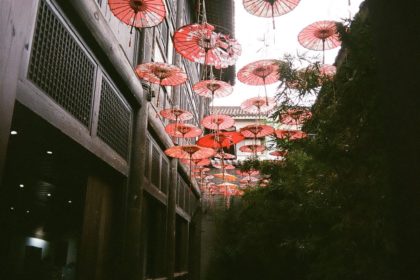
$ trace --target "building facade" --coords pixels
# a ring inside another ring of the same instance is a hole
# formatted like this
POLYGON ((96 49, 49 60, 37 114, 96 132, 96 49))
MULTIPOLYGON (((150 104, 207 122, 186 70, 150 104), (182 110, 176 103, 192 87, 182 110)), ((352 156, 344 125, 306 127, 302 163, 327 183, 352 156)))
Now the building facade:
MULTIPOLYGON (((176 106, 191 111, 195 117, 190 121, 197 124, 207 111, 208 101, 193 94, 192 85, 200 79, 200 67, 175 54, 171 38, 176 28, 196 21, 196 7, 199 1, 185 0, 165 0, 167 16, 161 24, 153 28, 130 31, 130 27, 120 22, 111 12, 106 0, 5 0, 0 3, 0 149, 0 279, 200 279, 200 223, 201 195, 196 183, 189 180, 186 167, 165 155, 163 151, 174 144, 164 131, 165 121, 157 115, 161 109, 176 106), (184 86, 159 88, 140 81, 133 70, 136 65, 151 61, 174 64, 184 69, 190 79, 184 86)), ((233 2, 228 1, 226 16, 222 19, 233 21, 233 2)), ((217 5, 209 3, 209 9, 217 12, 217 5)))

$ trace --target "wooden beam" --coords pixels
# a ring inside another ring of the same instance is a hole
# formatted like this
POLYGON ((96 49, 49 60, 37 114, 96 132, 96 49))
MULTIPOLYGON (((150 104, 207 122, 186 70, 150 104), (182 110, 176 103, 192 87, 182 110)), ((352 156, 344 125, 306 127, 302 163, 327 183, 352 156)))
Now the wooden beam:
POLYGON ((168 192, 168 203, 167 210, 168 208, 167 221, 167 243, 166 251, 167 249, 166 257, 167 255, 166 262, 167 274, 168 279, 174 279, 173 275, 175 270, 175 251, 176 219, 176 188, 178 181, 178 159, 171 159, 170 166, 170 186, 168 192))
POLYGON ((36 13, 37 1, 32 1, 28 2, 24 0, 2 0, 0 3, 0 91, 0 184, 3 175, 10 132, 16 96, 16 90, 20 67, 22 60, 22 54, 28 46, 29 38, 33 19, 36 13))

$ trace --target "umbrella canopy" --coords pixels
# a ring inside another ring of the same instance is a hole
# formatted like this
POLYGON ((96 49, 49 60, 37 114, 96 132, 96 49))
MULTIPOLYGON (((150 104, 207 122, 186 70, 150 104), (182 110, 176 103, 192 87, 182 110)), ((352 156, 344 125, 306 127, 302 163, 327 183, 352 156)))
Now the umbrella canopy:
POLYGON ((251 176, 247 176, 243 177, 240 181, 241 183, 245 183, 258 182, 259 180, 259 178, 251 176))
POLYGON ((307 137, 307 135, 306 133, 299 130, 276 130, 275 133, 277 138, 282 139, 292 140, 301 139, 307 137))
POLYGON ((178 29, 173 36, 174 46, 177 52, 190 61, 208 65, 214 65, 218 67, 222 67, 226 65, 233 65, 240 54, 241 48, 238 42, 234 39, 226 35, 214 32, 215 28, 213 25, 206 23, 200 24, 196 23, 192 24, 186 25, 178 29))
POLYGON ((293 108, 289 109, 280 115, 280 122, 287 125, 300 125, 312 117, 312 114, 308 109, 304 108, 293 108))
POLYGON ((111 11, 116 17, 126 24, 132 27, 142 28, 147 27, 152 27, 157 25, 162 22, 166 15, 165 5, 163 0, 108 0, 108 4, 111 11))
POLYGON ((237 179, 237 177, 233 175, 226 173, 218 173, 214 174, 214 177, 217 178, 222 179, 222 180, 230 182, 238 180, 237 179))
POLYGON ((320 74, 322 77, 330 79, 330 78, 334 77, 334 76, 336 72, 336 67, 332 65, 324 64, 319 68, 320 74))
POLYGON ((232 170, 236 168, 234 165, 228 164, 223 165, 219 163, 214 163, 213 166, 214 167, 219 169, 232 170))
POLYGON ((250 63, 241 68, 237 74, 238 80, 245 84, 257 86, 264 85, 272 84, 279 81, 278 76, 280 62, 282 61, 271 59, 267 60, 261 60, 250 63))
POLYGON ((246 11, 253 15, 261 17, 273 18, 273 29, 274 27, 274 17, 280 16, 289 12, 295 8, 299 4, 300 0, 243 0, 243 4, 246 11))
POLYGON ((262 152, 266 149, 264 145, 250 144, 252 145, 245 145, 240 147, 239 150, 245 153, 255 153, 262 152))
POLYGON ((228 153, 221 152, 223 153, 218 152, 220 153, 216 153, 214 157, 216 158, 225 159, 235 159, 236 157, 235 155, 228 153))
POLYGON ((205 166, 210 164, 212 162, 207 158, 203 159, 195 159, 191 160, 191 162, 190 161, 189 159, 181 159, 181 162, 185 164, 189 164, 192 163, 195 166, 205 166))
POLYGON ((217 115, 211 115, 204 117, 201 123, 205 128, 213 130, 220 130, 229 128, 233 126, 235 122, 233 118, 227 115, 221 115, 215 114, 217 115))
POLYGON ((174 146, 169 148, 165 150, 165 154, 170 157, 181 159, 201 159, 208 158, 214 156, 215 152, 213 149, 202 147, 195 145, 186 145, 182 146, 174 146))
POLYGON ((237 170, 237 172, 236 173, 241 176, 255 176, 260 174, 261 173, 257 170, 249 170, 243 171, 237 170))
POLYGON ((199 128, 191 124, 183 123, 179 123, 175 122, 177 123, 168 124, 165 128, 165 130, 170 136, 174 137, 183 138, 193 138, 197 137, 202 134, 202 130, 199 128))
POLYGON ((250 113, 255 114, 266 113, 270 111, 274 108, 276 104, 274 99, 272 98, 256 97, 255 98, 251 98, 244 101, 241 105, 241 109, 250 113))
POLYGON ((210 134, 206 135, 202 137, 197 141, 197 145, 204 147, 206 147, 216 149, 227 147, 229 147, 234 144, 238 143, 245 139, 244 138, 244 137, 241 133, 237 132, 220 132, 222 133, 210 134))
POLYGON ((287 155, 288 151, 286 150, 275 150, 277 151, 273 151, 269 153, 271 155, 277 157, 285 157, 287 155))
POLYGON ((250 124, 252 125, 248 125, 240 129, 240 133, 247 138, 259 138, 267 136, 274 133, 274 128, 268 125, 254 124, 250 124))
POLYGON ((163 86, 173 86, 178 85, 183 83, 187 80, 187 76, 183 70, 177 66, 165 63, 157 62, 149 62, 151 63, 146 63, 138 65, 135 70, 138 76, 143 79, 151 83, 157 84, 163 86))
POLYGON ((233 88, 230 84, 223 81, 217 80, 211 79, 213 80, 204 80, 197 83, 193 85, 193 89, 195 93, 203 97, 210 98, 217 97, 215 98, 224 97, 229 95, 233 92, 233 88))
POLYGON ((168 109, 162 110, 160 111, 160 115, 165 118, 170 120, 179 121, 184 121, 192 119, 193 117, 192 113, 188 112, 188 111, 176 108, 171 108, 173 109, 168 109))
POLYGON ((192 172, 197 173, 202 173, 210 171, 210 168, 209 168, 202 166, 198 166, 198 167, 192 170, 192 172))
POLYGON ((324 51, 335 48, 341 45, 341 43, 337 29, 336 24, 338 23, 334 21, 318 21, 309 25, 302 30, 298 35, 298 40, 301 45, 306 48, 312 50, 319 51, 323 51, 323 64, 324 62, 324 51))

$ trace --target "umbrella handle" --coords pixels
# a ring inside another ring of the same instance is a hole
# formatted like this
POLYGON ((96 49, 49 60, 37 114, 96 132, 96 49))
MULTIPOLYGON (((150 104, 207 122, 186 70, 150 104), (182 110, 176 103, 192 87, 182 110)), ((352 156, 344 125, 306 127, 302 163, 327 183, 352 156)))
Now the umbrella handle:
POLYGON ((273 29, 275 30, 275 25, 274 10, 274 4, 271 4, 272 18, 273 29))
POLYGON ((325 39, 322 39, 322 50, 323 54, 322 59, 322 63, 325 64, 325 39))

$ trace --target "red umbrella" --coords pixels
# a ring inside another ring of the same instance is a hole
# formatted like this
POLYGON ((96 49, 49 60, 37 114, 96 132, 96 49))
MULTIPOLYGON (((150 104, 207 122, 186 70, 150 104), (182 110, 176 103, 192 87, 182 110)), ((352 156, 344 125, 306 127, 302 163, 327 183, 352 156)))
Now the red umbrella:
POLYGON ((320 74, 323 77, 329 79, 331 78, 335 75, 336 71, 336 67, 332 65, 324 64, 319 68, 320 74))
POLYGON ((197 173, 202 173, 210 171, 210 168, 209 168, 202 166, 198 166, 195 170, 194 168, 192 172, 197 173))
POLYGON ((111 11, 115 16, 123 22, 131 27, 130 33, 131 35, 133 27, 142 28, 155 26, 162 22, 166 15, 165 5, 163 0, 108 0, 108 4, 111 11))
POLYGON ((205 128, 213 130, 220 130, 229 128, 233 126, 235 122, 233 118, 227 115, 219 115, 215 114, 217 115, 210 115, 205 117, 201 122, 201 123, 205 128))
POLYGON ((312 113, 307 109, 301 108, 291 108, 286 111, 286 112, 281 114, 280 117, 280 122, 287 125, 300 125, 302 124, 312 117, 312 113))
POLYGON ((277 151, 273 151, 269 153, 271 155, 277 157, 285 157, 287 155, 288 151, 286 150, 275 150, 277 151))
MULTIPOLYGON (((210 164, 212 162, 207 158, 203 159, 194 159, 192 160, 192 164, 195 166, 205 166, 210 164)), ((181 159, 181 162, 185 164, 190 164, 190 160, 188 159, 181 159)))
POLYGON ((240 55, 241 49, 239 43, 235 40, 226 35, 220 34, 214 32, 215 27, 207 23, 200 24, 196 23, 192 24, 186 25, 178 29, 173 36, 174 46, 177 52, 190 61, 208 65, 213 65, 221 67, 226 63, 232 66, 232 61, 223 61, 227 59, 236 61, 236 58, 240 55))
POLYGON ((216 153, 214 157, 216 158, 225 159, 235 159, 236 157, 235 155, 227 153, 224 153, 223 151, 220 153, 216 153))
POLYGON ((253 153, 255 154, 259 152, 263 152, 265 150, 265 146, 263 145, 252 144, 248 145, 245 145, 239 148, 240 151, 247 153, 253 153))
POLYGON ((236 168, 234 165, 228 164, 224 164, 214 163, 213 166, 214 167, 219 169, 232 170, 236 168))
POLYGON ((195 145, 185 145, 183 146, 174 146, 169 148, 165 150, 165 154, 171 157, 181 159, 188 159, 192 160, 199 159, 203 159, 208 158, 214 156, 215 152, 213 149, 202 147, 195 145))
POLYGON ((168 124, 165 128, 165 130, 169 135, 173 137, 186 138, 193 138, 197 137, 202 134, 202 130, 199 128, 193 125, 185 123, 171 123, 173 124, 168 124))
POLYGON ((233 90, 233 88, 230 84, 223 81, 217 80, 211 79, 213 80, 204 80, 194 84, 193 89, 195 93, 199 95, 207 98, 211 98, 216 97, 216 98, 223 97, 227 96, 231 94, 233 90))
MULTIPOLYGON (((143 79, 151 83, 157 84, 161 86, 173 86, 178 85, 183 83, 187 80, 187 76, 184 71, 180 68, 174 65, 158 62, 149 62, 151 63, 146 63, 138 65, 135 70, 138 76, 143 79)), ((159 90, 157 102, 157 106, 159 106, 160 86, 159 90)))
POLYGON ((264 145, 254 144, 248 144, 250 145, 245 145, 240 147, 239 150, 242 152, 247 153, 251 153, 255 155, 256 155, 265 151, 266 147, 264 145))
POLYGON ((307 137, 307 135, 306 133, 299 130, 276 130, 275 133, 277 138, 282 139, 292 140, 301 139, 307 137))
POLYGON ((236 173, 241 176, 255 176, 260 174, 261 173, 257 170, 251 170, 241 171, 239 169, 236 173))
POLYGON ((250 63, 241 68, 237 74, 238 79, 245 84, 257 86, 264 85, 272 84, 279 81, 278 76, 280 60, 268 59, 270 60, 261 60, 250 63))
POLYGON ((191 170, 192 172, 191 164, 192 160, 197 159, 201 159, 208 158, 214 156, 215 152, 213 149, 201 147, 196 145, 187 145, 183 146, 174 146, 169 148, 165 150, 165 154, 168 156, 175 158, 182 159, 189 159, 190 161, 190 178, 191 176, 191 170))
POLYGON ((254 97, 256 98, 251 98, 244 101, 241 105, 241 109, 250 113, 255 114, 267 113, 268 112, 274 108, 276 104, 274 100, 275 99, 270 98, 254 97))
POLYGON ((225 147, 229 147, 234 144, 238 143, 245 139, 244 138, 244 137, 241 133, 237 132, 220 132, 222 133, 210 134, 206 135, 197 140, 197 145, 210 148, 217 149, 225 147))
POLYGON ((258 178, 251 176, 247 176, 243 177, 240 181, 241 183, 245 183, 258 182, 259 180, 258 178))
POLYGON ((228 173, 222 172, 224 173, 220 173, 214 174, 214 177, 221 179, 225 181, 236 181, 237 179, 237 177, 228 173))
POLYGON ((306 27, 299 33, 298 38, 299 43, 304 47, 311 50, 323 51, 323 64, 325 59, 324 56, 324 51, 326 50, 335 48, 341 45, 341 44, 335 21, 318 21, 311 24, 306 27))
POLYGON ((243 0, 243 4, 245 9, 251 14, 261 17, 271 17, 273 20, 273 29, 275 26, 274 17, 280 16, 289 12, 295 8, 299 4, 300 0, 243 0))
POLYGON ((266 125, 256 124, 250 124, 252 125, 248 125, 240 129, 240 133, 247 138, 259 138, 267 136, 274 133, 274 128, 270 126, 266 125))
POLYGON ((160 110, 160 115, 165 118, 170 120, 174 120, 175 122, 180 121, 184 121, 189 120, 193 118, 193 115, 189 112, 181 109, 174 108, 170 109, 160 110))

